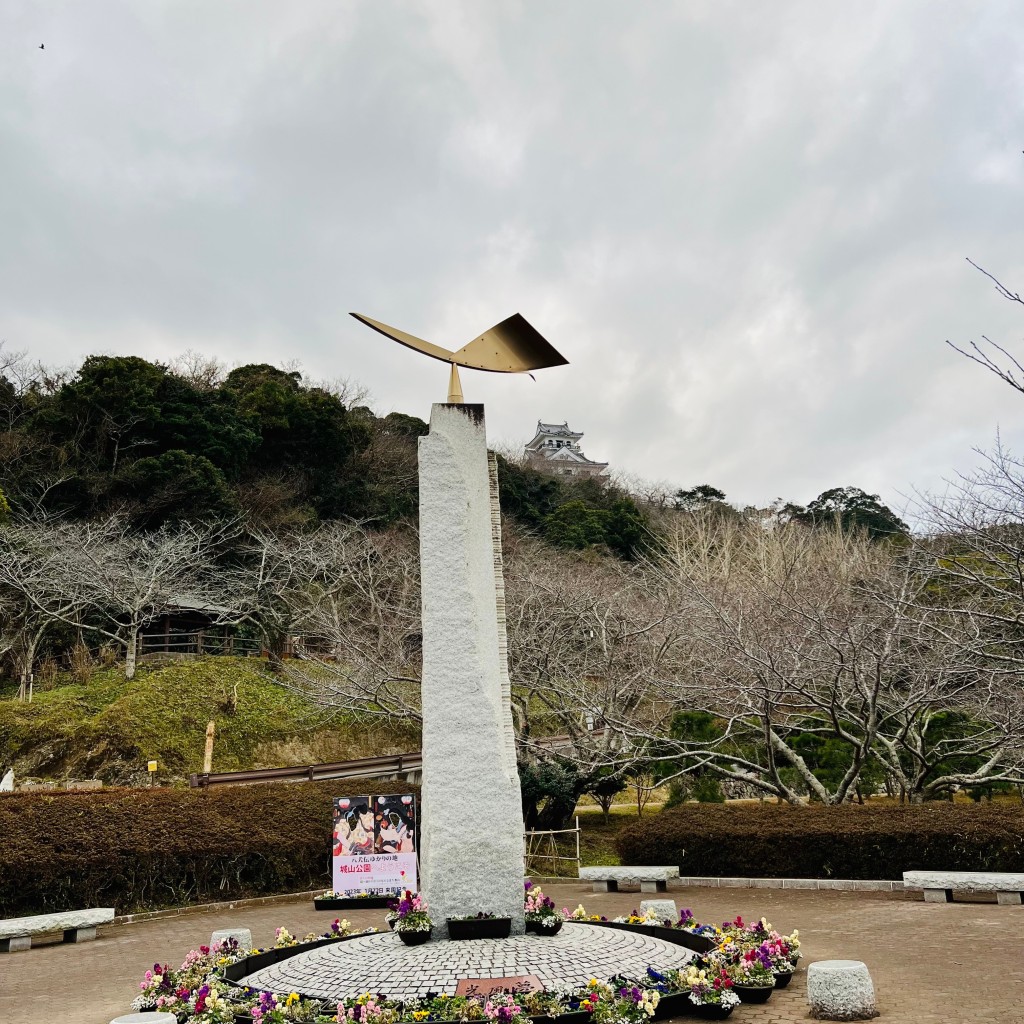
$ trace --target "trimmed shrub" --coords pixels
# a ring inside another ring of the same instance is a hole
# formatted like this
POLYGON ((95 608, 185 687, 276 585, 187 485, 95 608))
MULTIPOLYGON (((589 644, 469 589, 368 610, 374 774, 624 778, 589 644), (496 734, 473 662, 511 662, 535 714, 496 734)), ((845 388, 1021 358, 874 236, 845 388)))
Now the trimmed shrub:
POLYGON ((695 876, 870 879, 901 880, 904 870, 923 869, 1017 871, 1024 857, 1024 806, 1017 804, 970 805, 933 803, 915 806, 845 805, 839 807, 771 805, 746 806, 684 805, 625 827, 615 841, 623 865, 680 865, 682 874, 695 876))
POLYGON ((114 906, 121 913, 171 906, 331 887, 332 797, 417 792, 409 784, 364 780, 234 786, 206 790, 156 789, 121 789, 98 792, 20 793, 0 798, 0 918, 100 906, 114 906))

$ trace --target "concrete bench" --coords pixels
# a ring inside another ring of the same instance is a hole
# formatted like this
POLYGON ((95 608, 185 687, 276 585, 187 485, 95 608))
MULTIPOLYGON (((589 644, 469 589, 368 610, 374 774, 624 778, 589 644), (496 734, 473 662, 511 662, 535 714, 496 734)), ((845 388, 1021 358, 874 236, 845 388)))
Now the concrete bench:
POLYGON ((580 867, 579 872, 580 879, 592 881, 594 892, 617 892, 620 884, 639 886, 641 892, 666 892, 668 879, 679 878, 679 866, 598 866, 596 867, 580 867))
POLYGON ((114 908, 95 908, 89 910, 73 911, 4 920, 0 920, 0 952, 14 952, 30 949, 32 936, 63 931, 63 942, 81 942, 96 938, 96 926, 112 922, 115 914, 114 908))
POLYGON ((952 902, 954 890, 966 892, 995 892, 998 905, 1021 905, 1024 892, 1024 873, 933 871, 916 870, 903 872, 904 889, 923 889, 923 899, 928 902, 952 902))

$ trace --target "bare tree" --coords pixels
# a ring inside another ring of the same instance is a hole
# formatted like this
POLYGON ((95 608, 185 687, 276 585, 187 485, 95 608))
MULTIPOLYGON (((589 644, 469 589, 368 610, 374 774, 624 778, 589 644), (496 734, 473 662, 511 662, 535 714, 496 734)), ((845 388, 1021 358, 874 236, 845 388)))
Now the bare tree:
MULTIPOLYGON (((987 369, 1016 390, 1024 394, 1024 365, 1003 346, 983 335, 981 345, 973 341, 969 343, 969 350, 960 347, 947 339, 947 344, 956 351, 987 369)), ((1016 292, 1003 285, 996 277, 968 258, 966 261, 991 280, 998 294, 1007 300, 1024 306, 1024 299, 1016 292)))
POLYGON ((256 534, 244 565, 237 571, 234 584, 254 621, 259 624, 269 644, 280 649, 285 637, 292 639, 297 659, 277 665, 288 682, 329 712, 373 718, 418 721, 420 668, 419 577, 413 539, 399 532, 369 533, 361 524, 337 521, 307 532, 279 536, 269 533, 256 534))
POLYGON ((44 519, 16 522, 0 531, 0 647, 12 660, 19 683, 19 699, 30 699, 34 669, 40 648, 50 630, 58 623, 78 624, 88 602, 79 589, 66 585, 66 566, 81 544, 82 529, 62 519, 44 519))
POLYGON ((115 516, 93 522, 61 524, 60 535, 72 541, 61 545, 59 565, 51 556, 54 591, 79 612, 73 617, 63 610, 54 611, 33 595, 32 600, 38 609, 60 620, 84 627, 123 648, 125 655, 125 677, 134 678, 137 661, 138 635, 141 627, 168 608, 186 601, 205 608, 216 617, 234 618, 233 612, 221 604, 229 598, 215 571, 215 560, 225 542, 235 533, 234 525, 205 525, 185 524, 148 533, 134 532, 122 518, 115 516))
POLYGON ((229 371, 227 365, 216 357, 211 357, 190 349, 171 361, 168 367, 169 371, 199 390, 208 391, 216 390, 224 381, 229 371))
POLYGON ((666 745, 662 758, 668 762, 682 749, 687 755, 680 770, 710 769, 721 777, 794 803, 805 793, 826 804, 850 799, 870 761, 880 762, 916 800, 978 777, 998 778, 1016 771, 1020 716, 992 717, 992 679, 968 658, 974 630, 928 601, 933 578, 919 554, 835 531, 788 526, 768 531, 751 522, 708 524, 694 519, 685 533, 671 538, 651 570, 677 593, 692 632, 687 661, 667 684, 681 707, 713 714, 718 726, 715 736, 666 745), (825 743, 843 751, 845 767, 829 779, 815 766, 813 755, 825 743), (926 754, 928 726, 953 713, 961 724, 926 754), (935 769, 952 759, 973 769, 936 774, 935 769), (989 752, 979 765, 975 755, 989 752))

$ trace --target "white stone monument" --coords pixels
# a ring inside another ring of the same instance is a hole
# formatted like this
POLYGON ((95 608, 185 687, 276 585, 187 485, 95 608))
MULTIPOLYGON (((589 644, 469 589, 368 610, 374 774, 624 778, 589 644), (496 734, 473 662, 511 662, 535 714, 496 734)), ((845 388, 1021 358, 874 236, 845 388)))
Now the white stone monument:
POLYGON ((487 451, 483 405, 453 403, 433 405, 429 433, 419 440, 420 537, 423 651, 422 689, 423 811, 421 835, 421 884, 434 924, 434 938, 447 938, 446 918, 486 913, 512 918, 512 934, 523 934, 523 820, 511 708, 504 621, 504 602, 496 471, 487 451))

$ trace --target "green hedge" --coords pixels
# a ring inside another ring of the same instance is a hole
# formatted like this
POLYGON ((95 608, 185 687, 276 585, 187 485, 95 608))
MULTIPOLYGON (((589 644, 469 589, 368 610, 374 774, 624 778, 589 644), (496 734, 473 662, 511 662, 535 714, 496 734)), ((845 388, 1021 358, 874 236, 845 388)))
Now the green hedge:
POLYGON ((0 798, 0 918, 98 906, 113 906, 121 913, 170 906, 330 887, 331 798, 336 796, 417 792, 409 784, 369 780, 232 786, 207 791, 170 789, 123 789, 89 792, 15 794, 0 798))
POLYGON ((687 805, 666 811, 621 830, 615 843, 623 865, 679 865, 686 876, 874 879, 901 880, 904 870, 921 869, 1019 871, 1024 857, 1024 806, 1017 804, 961 805, 933 803, 916 806, 871 805, 867 806, 687 805))

